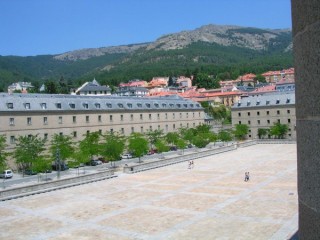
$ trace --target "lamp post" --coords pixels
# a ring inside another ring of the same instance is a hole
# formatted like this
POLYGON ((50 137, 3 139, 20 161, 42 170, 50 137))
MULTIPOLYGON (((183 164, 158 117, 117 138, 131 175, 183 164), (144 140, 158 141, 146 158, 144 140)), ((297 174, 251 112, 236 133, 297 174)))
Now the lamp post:
POLYGON ((57 175, 57 179, 60 179, 60 174, 61 166, 60 162, 61 163, 60 155, 60 151, 58 148, 56 151, 56 165, 57 175))

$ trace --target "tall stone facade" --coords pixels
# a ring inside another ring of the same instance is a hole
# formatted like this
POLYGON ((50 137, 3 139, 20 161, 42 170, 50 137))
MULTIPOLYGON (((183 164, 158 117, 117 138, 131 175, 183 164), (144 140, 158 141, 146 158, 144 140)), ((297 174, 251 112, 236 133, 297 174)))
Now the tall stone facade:
POLYGON ((320 0, 292 0, 293 45, 294 53, 294 61, 296 85, 297 148, 298 156, 298 183, 299 205, 299 239, 320 239, 320 96, 319 92, 320 88, 320 0))

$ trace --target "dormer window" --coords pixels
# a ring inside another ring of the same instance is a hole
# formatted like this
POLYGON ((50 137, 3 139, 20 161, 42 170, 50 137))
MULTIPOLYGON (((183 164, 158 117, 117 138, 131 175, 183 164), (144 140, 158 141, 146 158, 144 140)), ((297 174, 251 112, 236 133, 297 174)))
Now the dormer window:
POLYGON ((95 107, 98 109, 102 108, 101 107, 100 103, 95 103, 95 107))
POLYGON ((46 103, 41 103, 40 105, 42 109, 47 109, 47 107, 46 103))
POLYGON ((112 108, 112 104, 111 103, 107 103, 106 105, 108 108, 112 108))
POLYGON ((30 109, 31 107, 30 108, 30 103, 25 103, 25 109, 30 109))
POLYGON ((190 104, 190 107, 193 108, 194 106, 194 104, 190 104))
POLYGON ((88 103, 83 103, 83 107, 86 109, 88 109, 88 105, 89 107, 88 103))
POLYGON ((188 106, 187 104, 183 104, 186 109, 188 106))
POLYGON ((159 104, 157 103, 156 103, 153 105, 157 108, 159 108, 159 104))
POLYGON ((124 108, 123 104, 122 103, 118 103, 118 107, 120 108, 124 108))
POLYGON ((137 106, 140 108, 142 108, 142 104, 141 103, 137 103, 137 106))
POLYGON ((74 109, 75 108, 75 104, 73 103, 71 103, 69 104, 70 108, 74 109))
POLYGON ((149 108, 151 107, 151 104, 150 103, 146 103, 146 107, 149 108))
POLYGON ((176 104, 176 105, 179 109, 181 106, 181 104, 176 104))
POLYGON ((270 101, 268 99, 266 102, 266 105, 269 105, 270 103, 270 101))
POLYGON ((290 103, 290 98, 287 98, 286 103, 290 103))
POLYGON ((279 104, 280 103, 280 99, 277 99, 276 102, 276 104, 279 104))
POLYGON ((170 108, 173 108, 174 106, 175 105, 171 103, 170 105, 169 103, 170 108))
POLYGON ((250 104, 250 100, 247 101, 247 106, 250 106, 251 102, 250 104))
POLYGON ((163 103, 162 106, 163 107, 165 108, 167 105, 168 104, 163 103))
POLYGON ((7 108, 9 109, 13 109, 13 103, 7 103, 7 108))
POLYGON ((59 109, 61 109, 62 106, 61 103, 56 103, 56 107, 59 109))
POLYGON ((200 105, 198 104, 196 104, 196 107, 200 107, 200 105))
POLYGON ((260 105, 260 100, 257 100, 256 103, 256 105, 260 105))
POLYGON ((238 101, 237 105, 240 106, 241 106, 241 101, 238 101))
POLYGON ((127 104, 128 108, 132 108, 132 104, 130 103, 127 104))

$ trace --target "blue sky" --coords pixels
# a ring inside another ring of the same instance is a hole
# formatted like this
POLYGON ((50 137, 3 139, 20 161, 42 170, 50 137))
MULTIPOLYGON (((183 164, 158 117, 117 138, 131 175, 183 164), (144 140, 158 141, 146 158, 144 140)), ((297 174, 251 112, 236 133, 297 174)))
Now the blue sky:
POLYGON ((185 30, 192 30, 206 24, 233 25, 263 28, 291 28, 291 17, 290 0, 0 0, 0 56, 13 55, 24 56, 48 54, 57 54, 78 49, 120 45, 153 41, 165 34, 179 32, 185 30))

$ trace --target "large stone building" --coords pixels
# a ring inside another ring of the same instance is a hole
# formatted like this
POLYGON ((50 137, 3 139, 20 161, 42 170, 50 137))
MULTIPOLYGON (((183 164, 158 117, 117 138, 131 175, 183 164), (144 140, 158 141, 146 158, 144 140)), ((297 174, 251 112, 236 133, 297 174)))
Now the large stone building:
POLYGON ((128 135, 134 132, 145 132, 149 130, 161 129, 165 133, 175 131, 181 127, 194 127, 204 123, 204 112, 202 107, 198 103, 175 96, 156 98, 123 97, 107 96, 88 96, 66 95, 32 94, 12 94, 0 93, 0 135, 6 135, 8 147, 12 149, 18 136, 22 136, 39 134, 39 136, 50 139, 53 134, 59 134, 70 135, 76 140, 81 140, 86 133, 97 131, 104 133, 108 131, 116 131, 128 135))
POLYGON ((249 126, 249 133, 247 138, 252 139, 258 138, 258 129, 261 128, 268 129, 273 126, 274 123, 288 124, 288 132, 286 138, 291 139, 296 139, 296 119, 295 100, 295 96, 294 92, 275 92, 277 93, 272 93, 260 95, 254 95, 246 97, 241 99, 231 108, 232 112, 232 124, 234 128, 236 124, 245 124, 249 126))

